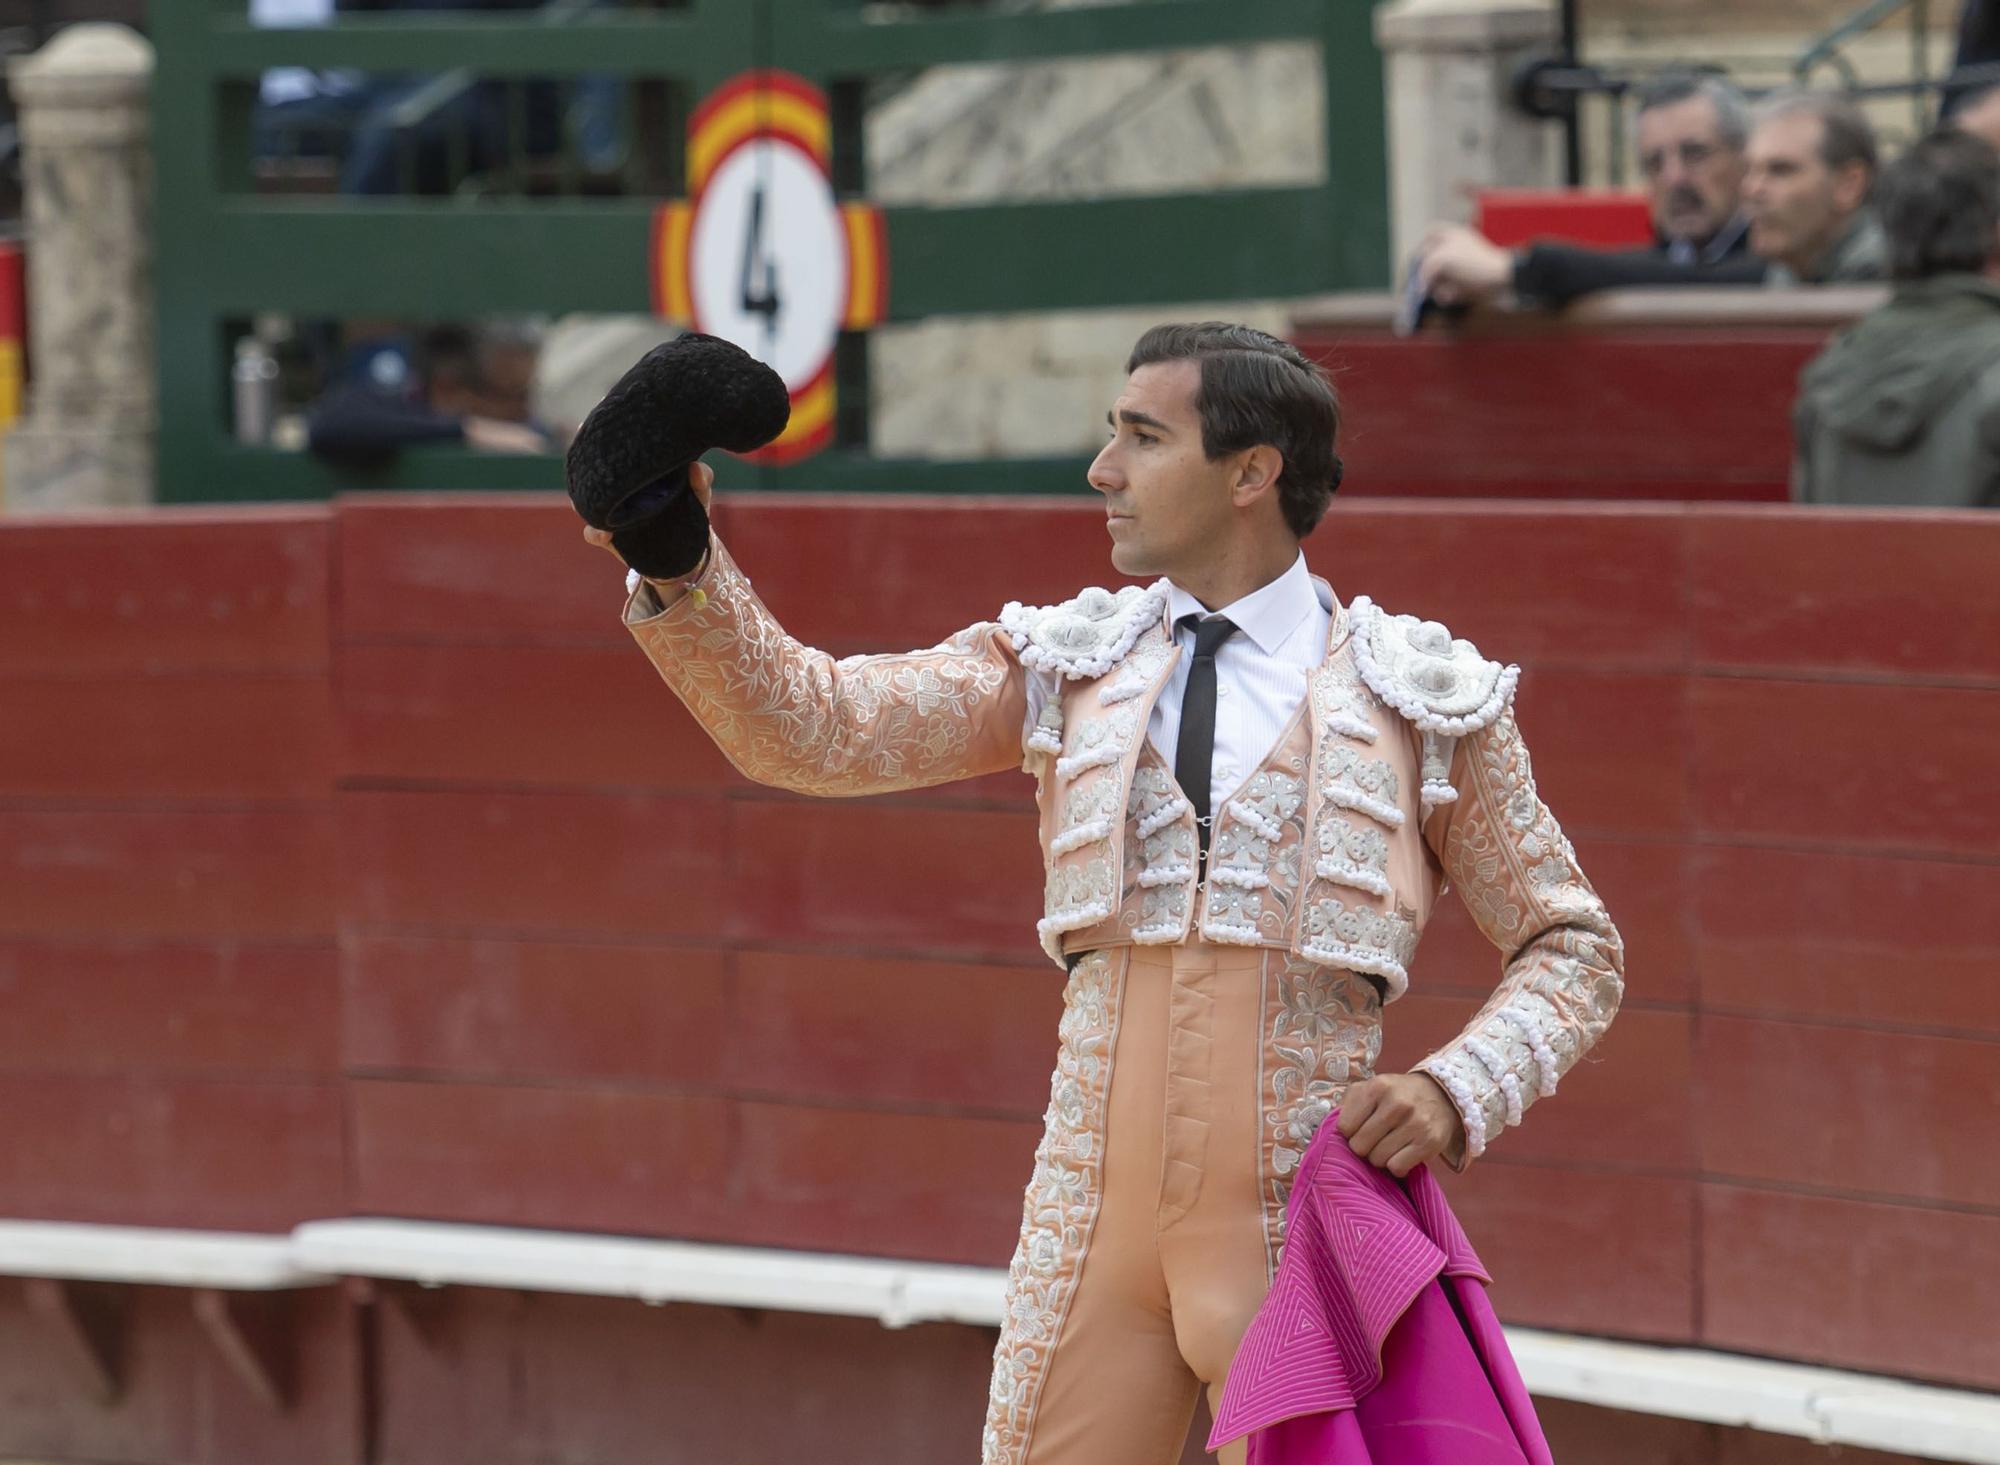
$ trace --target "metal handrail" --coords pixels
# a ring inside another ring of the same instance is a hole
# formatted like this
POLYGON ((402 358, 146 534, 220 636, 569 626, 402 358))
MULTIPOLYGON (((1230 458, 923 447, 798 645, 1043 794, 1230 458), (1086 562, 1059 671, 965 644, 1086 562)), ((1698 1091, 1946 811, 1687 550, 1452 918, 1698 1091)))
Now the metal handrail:
MULTIPOLYGON (((477 75, 471 68, 459 67, 439 75, 405 99, 388 113, 388 121, 399 130, 406 130, 420 125, 444 106, 455 100, 477 82, 477 75)), ((546 0, 535 12, 536 17, 552 24, 564 24, 573 21, 595 6, 597 0, 546 0)))
POLYGON ((1924 96, 1930 89, 1931 76, 1929 46, 1931 32, 1929 0, 1869 0, 1821 35, 1803 50, 1793 64, 1792 74, 1798 85, 1810 85, 1813 75, 1821 66, 1830 66, 1838 72, 1843 90, 1860 95, 1863 90, 1857 70, 1844 51, 1850 42, 1873 31, 1903 11, 1909 15, 1912 76, 1909 90, 1916 99, 1916 122, 1920 129, 1927 124, 1924 96))

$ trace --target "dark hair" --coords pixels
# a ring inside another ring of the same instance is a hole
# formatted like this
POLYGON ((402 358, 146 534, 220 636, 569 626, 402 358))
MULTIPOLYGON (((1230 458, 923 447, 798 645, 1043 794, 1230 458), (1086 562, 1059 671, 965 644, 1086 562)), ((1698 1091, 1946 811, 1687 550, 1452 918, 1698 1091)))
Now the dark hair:
POLYGON ((1941 120, 1948 121, 1958 118, 1963 112, 1984 104, 1987 100, 2000 92, 2000 81, 1983 81, 1953 89, 1948 86, 1941 111, 1941 120))
POLYGON ((1283 461, 1278 483, 1279 503, 1290 530, 1303 540, 1323 516, 1342 478, 1342 464, 1335 450, 1340 421, 1337 399, 1324 373, 1292 345, 1246 325, 1212 322, 1162 324, 1147 331, 1136 344, 1127 363, 1127 375, 1143 366, 1181 360, 1195 361, 1201 369, 1195 404, 1201 421, 1203 453, 1211 460, 1265 444, 1277 449, 1283 461))
POLYGON ((1708 101, 1716 117, 1718 133, 1725 146, 1739 152, 1746 146, 1750 125, 1750 110, 1743 93, 1724 76, 1711 72, 1676 70, 1661 74, 1637 88, 1634 114, 1639 116, 1697 98, 1708 101))
POLYGON ((1773 95, 1758 109, 1758 123, 1789 115, 1806 115, 1818 119, 1822 127, 1820 153, 1826 168, 1837 171, 1855 163, 1863 164, 1872 177, 1880 163, 1876 131, 1857 101, 1845 94, 1794 89, 1773 95))
POLYGON ((1917 281, 1946 273, 1978 273, 1984 271, 2000 251, 2000 153, 1982 139, 1949 126, 1919 140, 1885 170, 1876 190, 1876 203, 1888 238, 1892 278, 1917 281))

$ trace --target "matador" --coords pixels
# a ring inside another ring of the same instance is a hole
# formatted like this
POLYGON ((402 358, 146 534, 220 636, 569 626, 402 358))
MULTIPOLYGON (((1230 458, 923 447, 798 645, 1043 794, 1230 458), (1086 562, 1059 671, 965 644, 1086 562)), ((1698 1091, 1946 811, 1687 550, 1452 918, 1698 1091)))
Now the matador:
POLYGON ((807 795, 850 796, 917 788, 1023 766, 1036 780, 1046 884, 1038 941, 1067 976, 1051 1095, 1011 1268, 982 1441, 985 1465, 1165 1465, 1177 1459, 1201 1389, 1215 1402, 1278 1265, 1291 1178, 1330 1111, 1356 1154, 1399 1177, 1435 1158, 1461 1170, 1559 1083, 1611 1023, 1624 987, 1622 941, 1536 788, 1511 708, 1518 674, 1437 624, 1336 593, 1308 572, 1301 548, 1339 486, 1338 405, 1324 375, 1292 346, 1245 326, 1159 326, 1139 340, 1088 482, 1104 499, 1114 568, 1137 582, 1040 607, 1015 603, 927 651, 835 659, 786 635, 717 538, 688 577, 632 583, 624 620, 661 675, 743 776, 807 795), (1449 885, 1500 954, 1501 981, 1460 1033, 1405 1074, 1376 1075, 1385 1009, 1405 994, 1420 934, 1449 885))

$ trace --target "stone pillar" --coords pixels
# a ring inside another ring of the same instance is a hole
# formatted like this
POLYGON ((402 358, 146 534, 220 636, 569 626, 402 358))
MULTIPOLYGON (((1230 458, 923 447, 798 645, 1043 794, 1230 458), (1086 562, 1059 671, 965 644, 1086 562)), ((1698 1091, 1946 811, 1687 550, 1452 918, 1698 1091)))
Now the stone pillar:
POLYGON ((7 79, 17 105, 24 171, 30 378, 28 412, 6 438, 6 502, 15 511, 137 505, 152 501, 157 412, 149 91, 155 56, 149 42, 127 26, 81 23, 64 29, 37 53, 10 62, 7 79))
POLYGON ((1555 125, 1529 118, 1512 104, 1514 74, 1526 59, 1554 53, 1560 43, 1560 17, 1550 0, 1391 0, 1376 11, 1375 30, 1385 61, 1390 157, 1392 243, 1399 272, 1427 225, 1437 220, 1470 221, 1473 191, 1485 187, 1553 187, 1561 183, 1560 135, 1555 125))

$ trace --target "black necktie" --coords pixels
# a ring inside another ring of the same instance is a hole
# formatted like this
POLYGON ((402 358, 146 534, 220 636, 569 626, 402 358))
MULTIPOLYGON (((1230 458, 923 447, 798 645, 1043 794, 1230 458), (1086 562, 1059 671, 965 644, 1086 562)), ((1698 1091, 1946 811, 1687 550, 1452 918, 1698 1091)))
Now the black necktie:
POLYGON ((1217 692, 1215 657, 1220 646, 1238 629, 1233 622, 1219 615, 1205 618, 1192 615, 1182 617, 1179 626, 1195 625, 1195 649, 1182 704, 1174 777, 1195 808, 1201 859, 1204 866, 1210 843, 1209 821, 1217 692))

